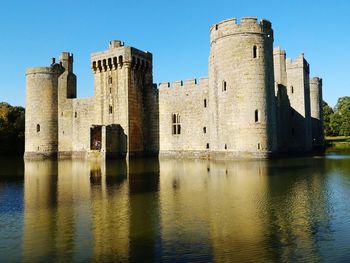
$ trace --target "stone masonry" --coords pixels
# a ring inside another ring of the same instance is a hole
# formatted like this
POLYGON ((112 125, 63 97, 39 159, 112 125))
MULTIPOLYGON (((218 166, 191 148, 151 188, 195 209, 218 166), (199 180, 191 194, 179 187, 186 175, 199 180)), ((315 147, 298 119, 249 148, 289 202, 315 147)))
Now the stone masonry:
POLYGON ((153 84, 152 63, 152 54, 125 45, 120 41, 114 40, 110 42, 108 50, 91 54, 91 67, 94 77, 94 97, 80 99, 76 98, 76 77, 73 72, 73 55, 67 52, 63 52, 57 64, 54 58, 49 67, 39 67, 26 69, 26 127, 25 158, 29 159, 54 157, 63 158, 85 158, 126 157, 152 155, 167 157, 207 158, 222 159, 245 158, 265 158, 284 153, 297 152, 301 153, 323 148, 322 91, 322 78, 309 79, 309 65, 303 54, 294 60, 286 59, 286 52, 279 48, 273 49, 273 32, 271 23, 264 19, 259 22, 253 17, 245 17, 240 20, 230 19, 217 23, 210 28, 209 76, 204 78, 162 83, 158 85, 153 84))

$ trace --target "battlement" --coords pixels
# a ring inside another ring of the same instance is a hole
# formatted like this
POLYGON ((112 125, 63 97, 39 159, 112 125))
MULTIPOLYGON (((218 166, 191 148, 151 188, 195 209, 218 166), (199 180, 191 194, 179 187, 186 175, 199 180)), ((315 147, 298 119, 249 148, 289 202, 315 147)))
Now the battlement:
POLYGON ((282 49, 282 48, 278 46, 277 48, 276 46, 273 50, 273 55, 284 55, 285 56, 286 55, 286 51, 282 49))
POLYGON ((316 83, 321 83, 322 85, 322 78, 316 77, 314 77, 310 79, 310 84, 311 82, 316 83))
POLYGON ((73 54, 68 52, 62 52, 62 53, 59 58, 60 62, 60 63, 67 71, 72 72, 73 72, 73 54))
POLYGON ((273 40, 273 32, 271 22, 263 18, 259 23, 256 17, 242 17, 239 24, 238 19, 233 18, 221 21, 222 22, 217 23, 210 27, 210 41, 211 43, 221 38, 229 35, 242 34, 250 34, 248 33, 257 34, 261 34, 265 35, 273 40))
POLYGON ((60 64, 59 64, 53 63, 55 64, 51 64, 51 66, 47 67, 37 67, 27 68, 26 71, 26 75, 35 74, 60 74, 64 71, 63 70, 60 64))
POLYGON ((310 90, 311 92, 314 91, 319 92, 319 90, 322 90, 322 78, 316 77, 312 77, 314 78, 310 78, 309 82, 310 86, 310 90))
POLYGON ((163 82, 158 85, 158 87, 160 91, 165 90, 180 90, 178 89, 184 90, 188 90, 196 88, 202 88, 207 86, 208 82, 208 78, 204 77, 197 79, 190 79, 183 81, 184 80, 179 80, 171 82, 163 82))
POLYGON ((113 40, 109 42, 109 47, 110 51, 112 49, 118 48, 124 46, 124 42, 123 42, 119 40, 113 40))
POLYGON ((304 57, 304 53, 301 53, 296 59, 292 60, 291 58, 287 58, 286 61, 286 65, 287 69, 298 68, 305 68, 306 71, 309 72, 309 64, 304 57))
POLYGON ((118 40, 112 40, 109 44, 109 49, 104 51, 95 53, 91 55, 91 68, 94 73, 118 69, 116 68, 121 68, 125 65, 127 65, 134 69, 145 70, 151 69, 152 65, 152 54, 149 52, 145 52, 129 46, 125 46, 124 43, 118 40))

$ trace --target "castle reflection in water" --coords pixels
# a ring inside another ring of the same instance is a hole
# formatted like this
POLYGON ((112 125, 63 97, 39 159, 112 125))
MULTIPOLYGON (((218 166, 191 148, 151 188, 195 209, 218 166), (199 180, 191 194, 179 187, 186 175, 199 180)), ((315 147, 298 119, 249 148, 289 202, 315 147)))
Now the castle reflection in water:
POLYGON ((24 219, 22 252, 24 261, 36 262, 54 258, 64 262, 75 261, 132 261, 171 261, 178 260, 193 261, 197 260, 218 262, 276 260, 288 261, 305 257, 316 260, 320 258, 318 237, 330 235, 330 213, 327 199, 328 191, 325 178, 325 159, 300 158, 289 160, 287 165, 285 160, 224 162, 203 160, 171 160, 141 159, 97 163, 81 161, 26 161, 24 183, 24 219))

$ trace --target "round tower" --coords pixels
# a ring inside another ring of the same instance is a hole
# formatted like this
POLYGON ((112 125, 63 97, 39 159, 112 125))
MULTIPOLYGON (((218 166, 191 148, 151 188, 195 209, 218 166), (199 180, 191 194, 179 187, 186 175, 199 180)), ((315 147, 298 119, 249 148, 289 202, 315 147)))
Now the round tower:
POLYGON ((58 112, 57 108, 58 104, 58 78, 62 71, 62 66, 54 63, 49 67, 40 67, 30 68, 26 70, 26 96, 25 131, 25 158, 28 159, 56 157, 58 144, 58 112))
POLYGON ((323 111, 322 84, 322 79, 317 77, 313 77, 315 78, 310 79, 310 105, 311 113, 312 135, 313 145, 314 147, 323 146, 324 144, 323 121, 323 111))
POLYGON ((244 17, 239 23, 235 18, 226 20, 213 25, 210 29, 209 85, 209 103, 211 108, 210 151, 229 157, 267 157, 277 150, 276 125, 276 115, 274 91, 273 52, 273 31, 270 22, 264 19, 258 22, 256 18, 244 17))

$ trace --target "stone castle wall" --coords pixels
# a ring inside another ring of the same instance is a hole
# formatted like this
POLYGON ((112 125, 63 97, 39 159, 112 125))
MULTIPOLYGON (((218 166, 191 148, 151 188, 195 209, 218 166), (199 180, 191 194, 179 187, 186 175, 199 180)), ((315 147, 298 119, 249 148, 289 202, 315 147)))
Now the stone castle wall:
POLYGON ((61 158, 81 157, 102 158, 110 156, 119 157, 146 155, 158 155, 168 157, 201 157, 222 159, 233 158, 264 158, 282 152, 298 151, 303 152, 311 150, 313 146, 322 144, 323 140, 321 111, 322 95, 322 82, 318 79, 309 80, 309 65, 301 54, 295 61, 287 60, 285 52, 279 48, 273 49, 273 30, 270 22, 264 19, 259 22, 254 17, 245 17, 240 20, 230 19, 215 24, 210 29, 209 78, 161 83, 158 87, 153 84, 152 61, 152 54, 125 45, 120 41, 114 40, 110 42, 108 50, 91 54, 91 67, 94 77, 94 96, 90 98, 76 99, 76 77, 73 72, 73 55, 63 51, 58 65, 54 60, 51 67, 27 69, 26 158, 57 156, 61 158))
POLYGON ((62 72, 62 68, 58 64, 53 64, 49 67, 42 67, 27 69, 26 74, 26 105, 25 128, 25 158, 46 157, 52 157, 57 155, 58 145, 58 134, 57 111, 58 103, 57 99, 58 77, 62 72))
POLYGON ((311 84, 309 77, 309 65, 302 54, 294 60, 290 59, 286 59, 286 52, 279 47, 274 49, 275 90, 277 101, 277 115, 279 131, 278 137, 279 139, 279 151, 284 152, 302 152, 312 150, 312 135, 311 104, 321 107, 322 101, 320 102, 318 97, 313 96, 313 92, 310 90, 311 84))
POLYGON ((319 77, 315 77, 310 80, 310 104, 311 114, 312 134, 312 138, 313 146, 319 147, 323 147, 324 145, 323 121, 323 108, 322 83, 322 79, 318 78, 319 77))
POLYGON ((309 76, 309 65, 304 58, 303 54, 294 60, 288 59, 286 60, 287 78, 287 92, 292 110, 291 113, 291 126, 290 147, 297 151, 310 151, 312 139, 311 138, 311 128, 310 105, 309 76))
POLYGON ((148 137, 154 134, 144 127, 152 127, 153 123, 149 121, 149 117, 146 114, 148 99, 152 99, 152 95, 154 92, 152 70, 152 54, 148 52, 143 52, 131 47, 126 47, 119 41, 112 41, 109 46, 109 50, 93 54, 91 58, 94 77, 95 97, 95 123, 101 125, 107 125, 116 124, 120 125, 120 131, 128 138, 127 150, 130 155, 139 155, 146 151, 150 151, 153 146, 149 143, 150 139, 148 137))
POLYGON ((272 50, 273 38, 273 32, 269 21, 263 20, 259 23, 256 18, 242 18, 239 24, 236 19, 226 20, 211 27, 210 32, 211 44, 209 62, 209 87, 211 111, 211 126, 213 127, 210 131, 212 150, 225 155, 252 157, 265 157, 276 151, 277 147, 276 132, 276 118, 275 114, 273 58, 272 50))
POLYGON ((210 129, 209 115, 210 109, 209 93, 208 88, 208 78, 202 78, 197 80, 176 81, 172 83, 163 83, 159 85, 159 130, 160 152, 160 156, 187 156, 191 157, 205 156, 209 150, 210 144, 210 139, 209 135, 210 129))

